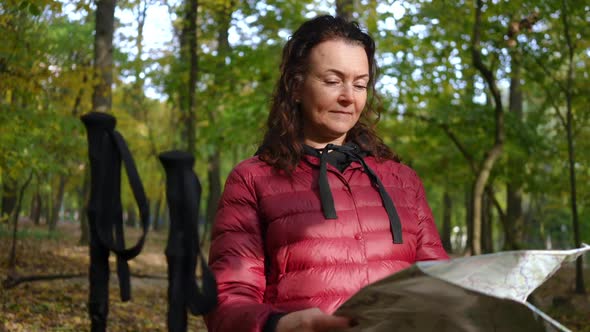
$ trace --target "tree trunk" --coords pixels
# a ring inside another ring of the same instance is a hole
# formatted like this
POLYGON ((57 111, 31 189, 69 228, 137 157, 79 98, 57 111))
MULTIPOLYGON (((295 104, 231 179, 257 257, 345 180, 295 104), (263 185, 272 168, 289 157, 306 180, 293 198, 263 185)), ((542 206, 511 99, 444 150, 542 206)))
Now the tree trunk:
POLYGON ((153 220, 153 224, 152 229, 155 231, 159 231, 161 227, 160 213, 161 209, 162 201, 161 194, 155 202, 154 207, 153 220))
POLYGON ((125 221, 126 226, 134 228, 137 227, 137 216, 135 208, 133 205, 128 205, 126 211, 127 209, 127 214, 126 212, 127 217, 126 222, 125 221))
POLYGON ((489 253, 493 252, 493 216, 491 199, 487 193, 484 194, 482 209, 482 245, 481 243, 483 253, 489 253))
POLYGON ((97 75, 96 85, 94 86, 93 99, 93 111, 102 112, 110 112, 111 109, 112 97, 111 87, 112 83, 113 57, 114 16, 116 0, 101 0, 96 2, 96 10, 94 52, 94 63, 95 75, 97 75))
POLYGON ((493 72, 483 63, 481 51, 481 43, 482 15, 483 0, 477 0, 475 14, 475 19, 471 49, 474 67, 479 71, 487 84, 494 101, 494 114, 495 124, 494 145, 486 152, 485 157, 479 168, 474 186, 473 201, 473 239, 471 248, 472 254, 477 255, 482 253, 481 243, 482 235, 482 225, 481 221, 482 215, 482 206, 483 194, 492 169, 495 163, 501 155, 504 143, 504 115, 501 95, 496 83, 493 72))
POLYGON ((49 193, 43 196, 45 197, 44 201, 46 202, 42 207, 41 212, 42 210, 42 219, 44 220, 45 224, 48 224, 50 219, 51 213, 52 204, 53 200, 52 195, 53 194, 49 193))
POLYGON ((179 99, 180 110, 184 127, 182 131, 182 138, 186 145, 186 149, 190 154, 195 154, 196 129, 195 94, 198 71, 197 34, 197 20, 198 0, 186 0, 182 32, 180 38, 181 55, 180 60, 182 64, 188 63, 189 67, 187 71, 188 73, 187 85, 180 88, 179 99))
POLYGON ((201 243, 205 242, 209 236, 209 225, 213 224, 219 200, 221 196, 220 163, 220 155, 217 149, 214 154, 208 159, 209 165, 208 175, 209 181, 209 192, 207 204, 207 210, 206 221, 201 238, 201 243))
POLYGON ((9 258, 9 268, 13 270, 16 266, 17 261, 16 260, 16 246, 18 226, 18 219, 21 207, 23 195, 26 188, 30 182, 34 173, 32 171, 25 182, 20 189, 19 195, 18 195, 16 203, 12 213, 13 228, 12 243, 11 250, 9 258))
POLYGON ((464 249, 467 251, 471 251, 473 241, 473 188, 474 184, 472 182, 471 184, 467 183, 465 186, 465 220, 467 231, 467 239, 466 244, 464 249))
POLYGON ((6 177, 3 182, 2 187, 2 206, 0 216, 0 220, 8 220, 16 206, 17 197, 16 193, 17 189, 17 183, 13 180, 6 177))
POLYGON ((528 205, 523 205, 522 215, 523 223, 521 243, 526 243, 528 248, 544 248, 544 226, 540 217, 541 213, 540 208, 537 208, 538 205, 534 196, 532 194, 528 205))
MULTIPOLYGON (((521 178, 524 171, 523 167, 524 163, 521 159, 517 159, 513 156, 508 156, 508 167, 509 181, 507 185, 507 198, 506 218, 504 230, 505 239, 504 250, 518 250, 522 241, 524 222, 522 211, 522 182, 521 178)), ((509 105, 509 111, 513 114, 515 119, 520 123, 523 121, 523 98, 521 86, 521 55, 518 49, 512 49, 510 53, 511 55, 511 74, 509 105)))
POLYGON ((504 248, 506 250, 519 250, 521 247, 520 243, 522 243, 523 239, 524 219, 522 211, 522 189, 521 184, 514 183, 519 181, 516 180, 507 184, 507 198, 506 221, 504 229, 504 235, 505 239, 504 248))
POLYGON ((79 216, 81 233, 78 243, 81 246, 89 244, 90 236, 89 231, 89 227, 87 213, 87 203, 89 199, 90 191, 90 173, 89 164, 87 164, 84 171, 83 179, 83 183, 81 188, 78 192, 78 203, 79 208, 78 212, 79 216))
MULTIPOLYGON (((220 169, 221 165, 219 145, 222 145, 223 138, 221 137, 214 142, 214 148, 211 154, 208 158, 208 175, 209 193, 207 202, 206 221, 201 237, 201 243, 205 242, 209 235, 209 226, 213 223, 219 200, 221 196, 221 173, 220 169)), ((235 1, 228 1, 218 14, 219 29, 217 35, 218 52, 214 85, 219 87, 227 85, 228 79, 221 74, 225 71, 225 59, 230 55, 231 49, 228 38, 231 19, 235 5, 235 1)), ((209 120, 215 126, 217 122, 217 112, 224 111, 218 107, 213 109, 209 114, 209 120)), ((221 88, 216 99, 221 100, 224 92, 221 88)))
POLYGON ((30 219, 33 220, 34 224, 36 225, 40 225, 41 212, 42 208, 42 203, 43 203, 41 194, 39 192, 39 188, 37 188, 37 189, 33 195, 32 198, 30 215, 30 219))
POLYGON ((473 219, 473 238, 471 250, 473 255, 478 255, 482 253, 481 243, 482 239, 482 206, 485 187, 494 164, 500 156, 502 149, 502 145, 497 145, 488 152, 488 155, 484 161, 483 166, 478 175, 475 183, 472 206, 473 219))
MULTIPOLYGON (((575 151, 573 133, 573 116, 572 112, 573 86, 573 70, 574 46, 571 39, 569 28, 567 1, 562 0, 562 5, 561 16, 564 27, 564 33, 568 48, 568 65, 566 85, 565 89, 566 103, 566 122, 565 124, 567 136, 569 171, 570 189, 571 203, 572 219, 574 235, 574 243, 577 248, 581 247, 581 243, 577 205, 576 183, 575 160, 575 151)), ((581 294, 585 294, 585 289, 583 273, 583 257, 581 256, 576 259, 576 293, 581 294)))
POLYGON ((60 175, 58 181, 58 190, 56 194, 53 199, 53 204, 51 210, 51 214, 48 223, 48 227, 50 232, 55 231, 59 218, 59 214, 63 201, 64 192, 66 181, 67 179, 65 175, 60 175))
POLYGON ((134 65, 135 79, 134 86, 137 92, 142 92, 138 95, 143 98, 144 80, 141 74, 142 73, 143 63, 142 57, 143 53, 143 35, 148 6, 147 1, 139 1, 137 8, 136 23, 137 21, 137 36, 135 40, 135 45, 137 49, 137 53, 134 61, 134 65))
POLYGON ((443 247, 449 254, 453 250, 451 242, 451 230, 452 208, 452 199, 446 187, 443 196, 443 218, 442 235, 441 233, 443 247))
POLYGON ((349 21, 352 20, 352 13, 354 12, 355 8, 355 4, 354 0, 336 0, 336 15, 345 19, 349 21))

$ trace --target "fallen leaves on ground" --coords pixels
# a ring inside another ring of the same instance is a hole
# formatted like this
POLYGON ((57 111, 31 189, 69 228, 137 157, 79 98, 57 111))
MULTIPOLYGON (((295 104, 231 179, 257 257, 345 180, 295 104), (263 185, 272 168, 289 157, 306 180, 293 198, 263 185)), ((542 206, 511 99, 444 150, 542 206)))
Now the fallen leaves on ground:
MULTIPOLYGON (((0 288, 0 331, 20 332, 45 331, 90 331, 90 323, 87 306, 89 284, 86 276, 73 278, 47 281, 26 282, 9 289, 0 288)), ((167 268, 164 250, 167 233, 150 232, 143 251, 137 258, 130 262, 130 271, 135 274, 162 277, 161 279, 131 277, 132 299, 128 302, 121 302, 114 255, 111 254, 111 276, 109 292, 108 332, 130 331, 167 331, 166 319, 167 305, 167 268)), ((87 274, 89 261, 87 246, 78 246, 79 231, 77 225, 61 223, 58 232, 59 236, 40 236, 19 239, 17 247, 17 264, 16 275, 87 274)), ((7 264, 12 239, 4 237, 0 241, 0 253, 5 253, 0 259, 0 279, 5 280, 9 272, 7 264)), ((204 323, 200 317, 189 316, 188 331, 206 331, 204 323)), ((137 229, 125 229, 128 246, 133 244, 139 233, 137 229)), ((36 234, 43 234, 44 227, 24 223, 18 227, 37 228, 36 234)))

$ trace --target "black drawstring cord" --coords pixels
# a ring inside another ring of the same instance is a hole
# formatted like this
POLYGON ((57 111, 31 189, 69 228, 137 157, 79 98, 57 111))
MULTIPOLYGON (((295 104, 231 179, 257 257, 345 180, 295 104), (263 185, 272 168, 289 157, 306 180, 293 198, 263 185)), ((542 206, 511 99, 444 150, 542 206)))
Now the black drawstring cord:
POLYGON ((354 159, 359 161, 371 179, 372 184, 376 186, 380 194, 383 203, 389 218, 391 230, 393 238, 393 243, 399 244, 403 243, 402 234, 401 222, 399 216, 390 196, 385 189, 380 179, 374 172, 366 163, 363 158, 352 152, 342 151, 344 153, 348 155, 354 159))
POLYGON ((322 151, 320 158, 320 166, 319 185, 319 189, 323 212, 326 219, 338 219, 335 209, 333 197, 329 185, 327 174, 327 161, 329 150, 332 150, 335 146, 331 144, 327 144, 322 151))
MULTIPOLYGON (((333 197, 330 189, 327 174, 327 162, 329 150, 337 151, 345 154, 355 161, 360 162, 364 169, 368 174, 372 184, 377 188, 389 218, 392 236, 394 244, 399 244, 403 243, 401 222, 398 214, 390 196, 385 189, 380 179, 370 167, 366 163, 363 158, 359 153, 359 146, 349 143, 348 145, 340 146, 328 144, 321 150, 320 160, 319 188, 323 214, 326 219, 337 219, 337 214, 335 209, 333 197)), ((318 156, 320 150, 310 149, 306 147, 305 151, 309 152, 313 151, 312 155, 318 156)))

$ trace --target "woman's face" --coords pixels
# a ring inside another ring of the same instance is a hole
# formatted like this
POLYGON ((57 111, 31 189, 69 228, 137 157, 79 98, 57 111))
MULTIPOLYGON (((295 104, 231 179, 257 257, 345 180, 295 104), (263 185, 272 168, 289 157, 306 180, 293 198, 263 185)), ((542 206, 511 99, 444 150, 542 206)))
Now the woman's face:
POLYGON ((339 145, 343 144, 347 133, 357 122, 364 108, 367 98, 367 87, 369 80, 369 66, 366 52, 362 46, 341 40, 329 40, 319 44, 312 49, 309 56, 309 68, 301 88, 295 96, 300 100, 303 113, 303 131, 305 143, 316 148, 321 148, 330 143, 339 145))

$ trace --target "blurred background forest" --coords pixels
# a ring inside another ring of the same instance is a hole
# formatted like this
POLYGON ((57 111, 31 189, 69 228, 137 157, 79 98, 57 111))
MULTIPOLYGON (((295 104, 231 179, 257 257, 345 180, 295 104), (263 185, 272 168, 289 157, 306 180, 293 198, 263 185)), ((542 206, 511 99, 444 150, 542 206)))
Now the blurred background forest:
MULTIPOLYGON (((271 93, 277 77, 282 45, 301 22, 319 14, 340 14, 358 21, 376 39, 380 78, 376 85, 382 104, 382 117, 377 127, 381 136, 422 178, 446 249, 456 255, 489 253, 503 250, 572 248, 590 242, 590 70, 590 3, 582 0, 407 0, 311 0, 307 1, 253 0, 143 0, 101 1, 3 0, 0 4, 0 231, 3 271, 16 271, 28 259, 26 246, 39 238, 84 245, 88 243, 88 225, 84 209, 90 187, 86 134, 79 116, 93 110, 113 113, 135 159, 151 206, 151 235, 157 238, 167 234, 168 215, 166 206, 164 172, 156 155, 171 148, 189 151, 196 156, 195 170, 204 186, 200 223, 203 244, 206 248, 208 232, 226 175, 239 161, 253 155, 263 135, 271 93), (8 244, 14 231, 17 236, 16 256, 8 244)), ((130 230, 139 227, 138 213, 129 188, 123 180, 124 221, 130 230)), ((583 261, 579 259, 569 287, 577 293, 584 293, 583 261)))

